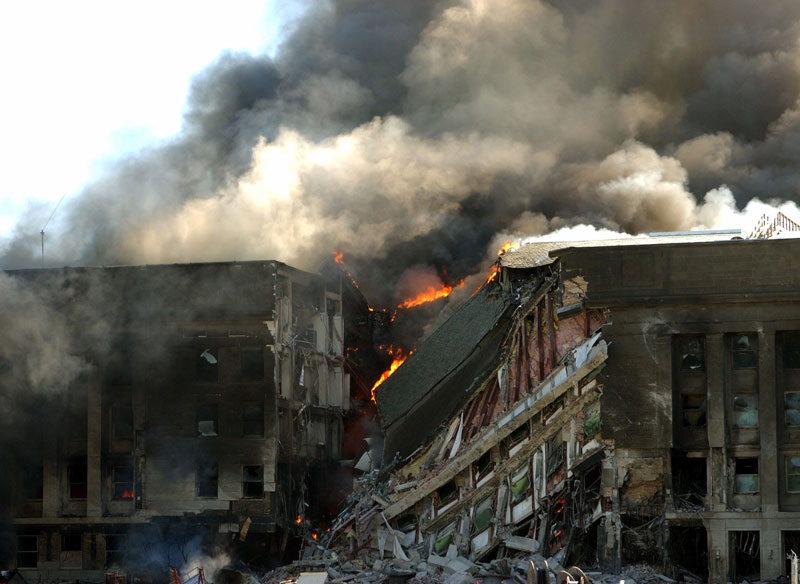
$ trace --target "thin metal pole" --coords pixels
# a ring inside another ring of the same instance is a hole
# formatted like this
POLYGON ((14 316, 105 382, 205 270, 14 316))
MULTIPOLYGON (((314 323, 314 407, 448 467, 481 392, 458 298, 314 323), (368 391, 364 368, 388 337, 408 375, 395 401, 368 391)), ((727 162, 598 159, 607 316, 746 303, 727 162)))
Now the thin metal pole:
POLYGON ((41 265, 43 269, 44 267, 44 231, 42 228, 41 235, 41 265))

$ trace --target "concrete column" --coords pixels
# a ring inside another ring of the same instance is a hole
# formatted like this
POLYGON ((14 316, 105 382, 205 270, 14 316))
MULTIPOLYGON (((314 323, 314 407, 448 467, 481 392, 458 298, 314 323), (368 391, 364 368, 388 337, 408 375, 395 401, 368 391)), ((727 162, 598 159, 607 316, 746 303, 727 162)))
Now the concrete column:
POLYGON ((779 508, 779 461, 777 431, 777 414, 775 376, 775 332, 771 330, 759 332, 758 370, 759 412, 759 427, 760 449, 759 474, 762 512, 766 515, 777 513, 779 508))
POLYGON ((762 528, 760 531, 759 541, 760 547, 760 576, 762 581, 767 580, 773 580, 783 573, 784 567, 781 552, 781 521, 776 518, 774 519, 766 519, 761 522, 762 528))
POLYGON ((728 579, 729 568, 728 564, 729 556, 729 551, 728 547, 729 543, 728 536, 725 526, 725 522, 721 520, 710 519, 707 524, 709 563, 709 584, 724 584, 728 579))
POLYGON ((95 373, 88 379, 87 422, 87 496, 86 517, 102 517, 102 466, 101 461, 102 439, 102 399, 101 395, 102 385, 99 374, 95 373))
POLYGON ((707 387, 707 426, 709 448, 721 448, 725 446, 725 430, 726 414, 724 390, 724 334, 707 334, 706 339, 706 365, 707 387))

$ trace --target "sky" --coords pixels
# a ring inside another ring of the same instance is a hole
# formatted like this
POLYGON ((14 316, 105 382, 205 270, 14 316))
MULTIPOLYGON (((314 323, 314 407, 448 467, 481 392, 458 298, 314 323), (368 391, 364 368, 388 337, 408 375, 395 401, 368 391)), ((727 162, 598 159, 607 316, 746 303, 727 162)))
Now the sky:
POLYGON ((3 126, 0 135, 0 157, 4 162, 0 176, 0 236, 7 234, 24 208, 33 202, 50 201, 42 207, 42 225, 30 226, 38 232, 60 199, 71 197, 115 159, 179 132, 187 92, 192 78, 225 51, 272 54, 299 9, 278 0, 228 0, 223 11, 219 3, 185 0, 123 2, 98 0, 5 2, 0 7, 0 68, 3 90, 0 95, 3 126))

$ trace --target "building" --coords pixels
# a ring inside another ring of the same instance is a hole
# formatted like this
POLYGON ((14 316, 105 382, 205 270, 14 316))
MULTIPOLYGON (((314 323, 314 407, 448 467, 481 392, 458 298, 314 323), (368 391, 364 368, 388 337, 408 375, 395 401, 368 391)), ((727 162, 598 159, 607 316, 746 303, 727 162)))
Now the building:
POLYGON ((387 537, 385 517, 400 548, 416 550, 432 564, 445 563, 448 549, 475 561, 515 551, 540 554, 561 565, 594 565, 613 573, 626 564, 646 562, 677 578, 685 570, 711 582, 769 579, 788 572, 786 553, 800 550, 800 277, 790 266, 800 252, 800 239, 743 239, 731 233, 655 234, 651 237, 601 242, 532 243, 500 257, 497 275, 436 331, 375 393, 385 436, 384 458, 391 476, 341 520, 340 530, 355 533, 353 547, 372 545, 387 537))
MULTIPOLYGON (((279 558, 311 522, 319 522, 336 510, 341 493, 337 493, 335 478, 343 453, 343 433, 351 409, 350 360, 345 357, 345 347, 361 348, 363 356, 371 351, 365 301, 345 278, 310 274, 276 261, 10 271, 6 272, 20 290, 29 291, 63 322, 48 322, 52 346, 35 346, 26 351, 34 361, 46 361, 49 351, 67 353, 86 364, 64 390, 32 401, 35 411, 12 413, 25 432, 13 453, 12 468, 4 470, 5 481, 11 481, 10 513, 13 519, 13 548, 6 562, 26 579, 102 581, 104 572, 117 572, 142 579, 163 577, 147 570, 183 565, 194 550, 234 550, 232 554, 262 567, 279 558)), ((9 376, 3 376, 5 396, 24 389, 9 387, 9 376)))

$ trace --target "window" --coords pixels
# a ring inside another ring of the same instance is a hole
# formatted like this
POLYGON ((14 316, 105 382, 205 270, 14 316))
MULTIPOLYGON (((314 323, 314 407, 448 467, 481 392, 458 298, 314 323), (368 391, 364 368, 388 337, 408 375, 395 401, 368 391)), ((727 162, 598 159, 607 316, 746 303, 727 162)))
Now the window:
POLYGON ((115 566, 123 566, 125 563, 125 555, 127 544, 125 535, 117 534, 105 534, 105 547, 106 551, 105 560, 105 566, 108 568, 115 566))
POLYGON ((526 465, 516 470, 511 478, 511 484, 512 504, 515 504, 524 499, 530 494, 531 487, 530 472, 528 466, 526 465))
POLYGON ((23 478, 23 492, 26 500, 43 500, 43 469, 42 465, 32 465, 24 467, 23 478))
POLYGON ((705 427, 706 423, 706 402, 705 395, 681 394, 682 414, 682 425, 685 427, 696 428, 705 427))
POLYGON ((758 458, 735 458, 735 493, 742 494, 759 493, 759 487, 758 458))
POLYGON ((731 347, 732 365, 734 370, 747 369, 753 369, 757 368, 757 335, 753 334, 736 334, 731 337, 731 347))
POLYGON ((547 444, 547 454, 546 463, 547 467, 546 472, 548 478, 559 469, 564 461, 566 452, 565 444, 561 438, 560 432, 557 432, 547 444))
POLYGON ((112 496, 114 500, 131 500, 134 498, 133 487, 133 481, 134 473, 131 465, 119 465, 112 468, 112 496))
POLYGON ((705 371, 704 338, 698 336, 686 337, 681 337, 679 341, 680 361, 680 371, 705 371))
POLYGON ((85 461, 72 461, 68 467, 69 493, 69 498, 74 499, 87 499, 87 467, 85 461))
POLYGON ((786 457, 786 490, 790 493, 800 493, 800 457, 786 457))
POLYGON ((201 464, 197 467, 196 480, 196 489, 198 497, 207 498, 217 498, 218 494, 218 468, 216 463, 201 464))
POLYGON ((491 455, 491 451, 487 451, 474 463, 474 480, 476 484, 480 480, 488 475, 494 469, 494 464, 491 455))
POLYGON ((112 426, 113 438, 117 440, 129 439, 133 439, 133 413, 131 405, 121 405, 112 407, 112 426))
POLYGON ((782 334, 783 364, 784 368, 791 368, 793 369, 800 368, 800 332, 795 331, 793 332, 786 332, 782 334))
POLYGON ((472 533, 474 534, 479 533, 487 529, 491 524, 494 517, 492 505, 492 497, 490 496, 483 500, 474 508, 472 522, 472 533))
POLYGON ((601 429, 602 423, 600 406, 600 402, 598 401, 588 407, 584 412, 584 421, 583 425, 584 439, 587 440, 591 439, 601 429))
POLYGON ((254 499, 260 499, 264 497, 263 478, 263 466, 257 465, 243 467, 243 483, 242 494, 243 498, 254 499))
POLYGON ((198 355, 196 369, 196 381, 203 382, 216 382, 218 379, 218 361, 215 352, 211 349, 207 348, 198 355))
POLYGON ((263 403, 248 403, 243 405, 243 436, 251 436, 264 437, 264 407, 263 403))
POLYGON ((439 531, 434 542, 433 552, 438 555, 444 555, 448 550, 448 548, 452 541, 456 525, 452 523, 440 531, 439 531))
POLYGON ((450 481, 441 487, 436 491, 438 498, 439 506, 443 506, 457 499, 458 497, 458 489, 454 481, 450 481))
POLYGON ((264 377, 264 350, 260 347, 244 347, 241 351, 241 381, 263 381, 264 377))
POLYGON ((218 408, 217 404, 204 404, 199 406, 198 405, 197 422, 197 436, 218 436, 218 408))
POLYGON ((784 393, 784 401, 785 423, 786 427, 793 427, 800 426, 800 391, 790 391, 784 393))
POLYGON ((36 568, 38 560, 38 537, 35 535, 21 535, 17 537, 17 549, 16 560, 17 568, 36 568))
POLYGON ((62 568, 82 568, 82 538, 81 534, 76 534, 62 534, 61 541, 61 548, 60 563, 62 568))
POLYGON ((745 394, 734 394, 733 399, 733 408, 734 426, 738 428, 756 428, 758 425, 758 395, 747 393, 745 394))

